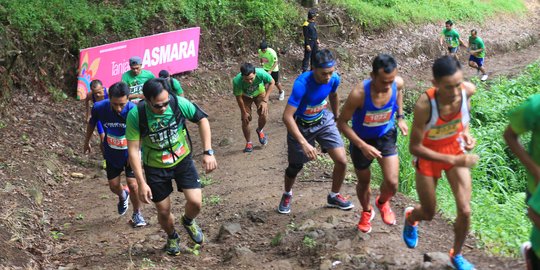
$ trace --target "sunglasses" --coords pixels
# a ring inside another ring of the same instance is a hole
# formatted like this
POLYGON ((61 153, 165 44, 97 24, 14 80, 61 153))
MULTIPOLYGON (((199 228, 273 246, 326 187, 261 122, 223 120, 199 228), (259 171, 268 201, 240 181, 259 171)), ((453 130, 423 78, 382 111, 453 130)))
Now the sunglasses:
POLYGON ((169 101, 159 104, 152 104, 152 107, 156 109, 160 109, 168 106, 169 105, 169 101))

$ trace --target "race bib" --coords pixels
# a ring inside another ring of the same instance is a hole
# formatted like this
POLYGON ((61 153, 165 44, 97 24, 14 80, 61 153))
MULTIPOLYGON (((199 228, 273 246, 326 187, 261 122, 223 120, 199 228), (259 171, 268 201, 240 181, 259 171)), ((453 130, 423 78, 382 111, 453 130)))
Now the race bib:
POLYGON ((390 121, 392 113, 392 108, 387 108, 389 109, 385 109, 376 111, 367 111, 364 118, 363 125, 369 127, 373 127, 382 126, 388 124, 390 121))
POLYGON ((173 156, 173 154, 166 150, 162 152, 162 163, 165 164, 173 164, 174 162, 175 161, 182 157, 186 152, 186 148, 185 148, 184 144, 179 144, 179 145, 174 151, 176 157, 173 156))
POLYGON ((125 136, 115 136, 108 134, 106 139, 108 144, 110 148, 117 150, 127 150, 127 138, 126 140, 125 136))
POLYGON ((327 103, 325 99, 321 104, 314 106, 307 106, 307 107, 304 113, 305 116, 314 116, 318 114, 322 111, 327 108, 327 103))
POLYGON ((427 137, 431 140, 439 140, 447 138, 454 136, 458 133, 461 121, 460 119, 457 119, 445 124, 432 127, 428 132, 427 137))

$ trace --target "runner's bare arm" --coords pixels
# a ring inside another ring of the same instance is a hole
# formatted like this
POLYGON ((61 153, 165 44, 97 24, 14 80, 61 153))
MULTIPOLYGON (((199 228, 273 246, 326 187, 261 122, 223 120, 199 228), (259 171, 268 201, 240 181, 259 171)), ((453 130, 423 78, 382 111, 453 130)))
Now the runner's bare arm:
POLYGON ((91 107, 89 103, 90 103, 90 95, 88 95, 85 100, 86 116, 85 120, 86 120, 87 124, 90 119, 91 109, 91 107))
POLYGON ((467 44, 460 38, 459 37, 459 41, 460 45, 466 48, 468 48, 467 44))
MULTIPOLYGON (((470 133, 470 125, 467 125, 464 129, 462 135, 463 133, 463 138, 465 141, 465 150, 469 151, 473 149, 474 148, 476 144, 476 140, 474 139, 470 133)), ((467 94, 468 99, 467 102, 469 110, 470 110, 471 106, 470 101, 470 97, 474 94, 476 90, 476 86, 473 84, 469 82, 464 82, 463 84, 463 88, 464 88, 467 94)))
POLYGON ((512 129, 510 125, 509 125, 504 132, 503 136, 507 144, 510 149, 516 156, 519 160, 532 175, 536 181, 536 183, 540 183, 540 166, 536 164, 532 158, 521 144, 519 141, 519 135, 512 129))
POLYGON ((90 140, 95 128, 95 125, 91 124, 89 120, 87 124, 86 132, 83 149, 83 153, 89 152, 91 151, 90 140))
POLYGON ((332 92, 329 94, 329 98, 331 109, 334 115, 334 117, 336 120, 339 116, 339 97, 337 92, 332 92))
POLYGON ((135 176, 139 189, 139 196, 140 200, 144 203, 150 203, 152 198, 152 194, 150 189, 145 180, 142 169, 140 151, 140 140, 128 140, 128 159, 135 176))
POLYGON ((402 135, 407 136, 408 134, 408 126, 404 118, 403 97, 403 93, 404 83, 403 79, 399 76, 396 76, 395 81, 396 81, 398 93, 397 94, 397 101, 398 105, 397 118, 398 127, 399 127, 402 134, 402 135))
MULTIPOLYGON (((209 122, 207 118, 203 118, 197 123, 199 127, 199 131, 203 148, 205 151, 211 149, 212 149, 211 142, 211 131, 209 122)), ((204 169, 206 173, 210 173, 211 172, 217 168, 217 163, 214 155, 207 155, 203 154, 202 164, 204 169)))
POLYGON ((270 95, 273 90, 273 89, 275 85, 275 81, 273 78, 270 83, 266 84, 265 85, 265 94, 264 101, 267 102, 269 101, 270 95))
POLYGON ((307 157, 311 160, 315 159, 317 155, 316 149, 310 145, 301 133, 294 119, 294 114, 296 111, 298 109, 288 104, 287 104, 283 114, 283 121, 285 124, 288 131, 296 140, 302 147, 303 150, 307 157))

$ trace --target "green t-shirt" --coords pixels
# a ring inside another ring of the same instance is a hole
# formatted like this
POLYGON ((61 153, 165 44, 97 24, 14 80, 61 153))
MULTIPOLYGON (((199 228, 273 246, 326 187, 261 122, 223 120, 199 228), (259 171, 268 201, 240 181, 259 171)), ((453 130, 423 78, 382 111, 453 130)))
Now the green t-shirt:
MULTIPOLYGON (((528 147, 528 152, 536 164, 540 165, 540 93, 532 96, 519 106, 509 113, 509 118, 511 127, 514 132, 519 135, 529 131, 532 132, 531 141, 528 147)), ((537 186, 533 177, 529 172, 528 177, 528 183, 527 187, 529 192, 532 194, 537 190, 537 186)))
MULTIPOLYGON (((535 253, 539 258, 540 256, 540 228, 537 228, 533 223, 533 227, 531 232, 530 241, 532 245, 532 247, 535 253)), ((529 199, 528 204, 532 210, 538 214, 540 214, 540 190, 537 189, 533 194, 531 198, 529 199)))
MULTIPOLYGON (((134 76, 132 71, 130 70, 129 70, 123 74, 121 80, 127 84, 129 86, 130 90, 130 94, 142 94, 142 89, 145 82, 151 79, 155 78, 155 77, 152 72, 151 72, 147 70, 141 70, 140 74, 136 76, 134 76)), ((140 100, 139 98, 131 100, 136 102, 140 100)))
POLYGON ((172 84, 172 90, 178 95, 182 95, 184 91, 183 90, 180 83, 177 79, 173 78, 171 78, 172 84))
POLYGON ((249 84, 243 81, 241 73, 238 74, 233 80, 233 94, 236 96, 244 95, 250 97, 255 97, 261 94, 265 93, 265 84, 269 83, 273 80, 270 74, 267 73, 264 69, 260 68, 255 68, 255 77, 252 84, 249 84))
POLYGON ((485 56, 485 46, 483 40, 479 37, 473 38, 471 35, 469 38, 469 47, 471 51, 481 49, 483 49, 480 53, 476 54, 475 57, 480 58, 484 58, 485 56))
MULTIPOLYGON (((145 108, 148 122, 149 133, 155 133, 142 138, 142 160, 145 165, 156 168, 169 168, 176 165, 191 152, 186 133, 183 124, 178 123, 177 132, 169 135, 168 129, 164 128, 170 125, 176 125, 172 109, 169 105, 164 114, 160 115, 154 114, 146 104, 145 108), (170 150, 171 148, 178 157, 175 161, 170 150)), ((140 140, 139 118, 138 109, 139 108, 135 107, 129 111, 126 122, 126 136, 127 140, 135 141, 140 140)), ((194 118, 197 110, 194 104, 182 97, 178 96, 178 107, 185 118, 195 123, 194 118)))
MULTIPOLYGON (((278 59, 277 54, 272 48, 267 48, 265 53, 264 51, 264 54, 260 48, 258 51, 259 57, 262 61, 264 70, 269 71, 278 59)), ((273 71, 274 72, 280 71, 279 70, 279 64, 277 64, 273 71)))
POLYGON ((442 32, 442 36, 443 35, 448 47, 450 47, 454 48, 459 46, 459 37, 460 39, 459 33, 455 30, 454 29, 448 30, 445 27, 442 32))

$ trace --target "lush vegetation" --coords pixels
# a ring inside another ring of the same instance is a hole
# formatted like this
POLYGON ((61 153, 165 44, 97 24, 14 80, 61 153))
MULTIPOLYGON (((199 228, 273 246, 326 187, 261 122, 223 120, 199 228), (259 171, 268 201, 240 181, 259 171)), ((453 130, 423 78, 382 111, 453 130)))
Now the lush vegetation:
POLYGON ((180 25, 199 25, 203 27, 212 27, 214 31, 228 27, 246 27, 255 31, 260 31, 259 35, 265 35, 271 39, 280 31, 291 31, 299 26, 303 17, 299 15, 299 6, 292 1, 274 0, 255 1, 241 0, 146 0, 107 1, 104 3, 100 1, 78 0, 71 1, 57 0, 12 1, 8 0, 0 0, 0 20, 20 31, 25 40, 34 40, 35 38, 55 35, 62 40, 73 41, 75 47, 85 47, 91 45, 94 37, 106 33, 113 34, 121 38, 130 38, 140 36, 149 22, 164 26, 163 31, 174 29, 180 25))
POLYGON ((520 13, 526 10, 523 0, 498 0, 482 1, 460 0, 444 0, 438 1, 424 0, 329 0, 329 2, 346 9, 347 13, 354 19, 360 22, 368 29, 378 29, 404 23, 417 23, 441 21, 446 19, 459 20, 475 21, 482 22, 487 16, 491 16, 499 12, 503 12, 520 13))
MULTIPOLYGON (((526 216, 525 194, 526 180, 526 172, 524 168, 508 149, 502 137, 503 132, 508 124, 507 113, 530 96, 537 93, 540 86, 540 63, 528 66, 522 75, 514 79, 504 78, 497 78, 486 84, 476 81, 478 89, 471 102, 472 112, 471 132, 477 140, 477 146, 473 151, 481 157, 479 164, 472 171, 473 184, 472 207, 473 214, 472 221, 472 231, 479 240, 479 244, 486 247, 493 253, 510 256, 516 256, 519 252, 519 245, 528 239, 531 225, 526 216)), ((408 150, 408 137, 399 136, 398 143, 401 161, 400 176, 400 191, 414 198, 417 197, 414 180, 415 173, 412 165, 412 158, 408 150)), ((437 189, 438 207, 447 217, 455 217, 455 202, 449 185, 446 179, 441 179, 437 189)), ((531 139, 527 136, 523 141, 527 143, 531 139)), ((380 173, 377 178, 380 179, 380 173)))

